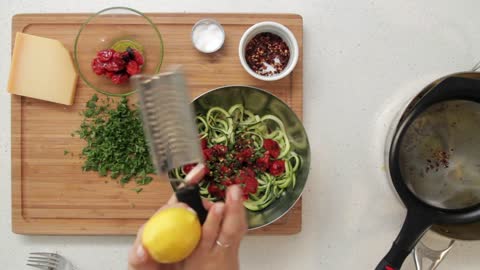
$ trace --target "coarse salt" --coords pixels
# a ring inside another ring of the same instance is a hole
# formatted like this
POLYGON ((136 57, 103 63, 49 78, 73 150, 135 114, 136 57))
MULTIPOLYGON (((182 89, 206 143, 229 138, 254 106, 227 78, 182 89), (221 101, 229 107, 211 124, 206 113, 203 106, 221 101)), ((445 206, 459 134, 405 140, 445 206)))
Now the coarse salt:
POLYGON ((225 37, 224 31, 220 26, 214 23, 206 22, 205 23, 201 23, 195 26, 193 30, 192 39, 195 47, 199 50, 206 53, 210 53, 216 51, 222 47, 225 37))

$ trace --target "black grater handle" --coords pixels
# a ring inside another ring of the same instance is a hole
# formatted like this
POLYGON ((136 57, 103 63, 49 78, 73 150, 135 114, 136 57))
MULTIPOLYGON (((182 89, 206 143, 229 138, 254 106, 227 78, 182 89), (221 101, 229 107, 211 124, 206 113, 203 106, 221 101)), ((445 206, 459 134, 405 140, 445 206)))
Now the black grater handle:
POLYGON ((196 185, 188 185, 177 190, 176 192, 176 196, 179 202, 181 202, 185 203, 190 207, 196 212, 200 222, 202 226, 206 219, 208 213, 206 209, 204 208, 200 194, 200 190, 198 185, 194 184, 196 185))

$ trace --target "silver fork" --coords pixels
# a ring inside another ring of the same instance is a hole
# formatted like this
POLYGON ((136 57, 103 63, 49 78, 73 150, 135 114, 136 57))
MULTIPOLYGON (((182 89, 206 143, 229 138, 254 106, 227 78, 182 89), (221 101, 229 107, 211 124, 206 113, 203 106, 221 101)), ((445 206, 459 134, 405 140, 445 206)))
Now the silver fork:
POLYGON ((71 263, 61 255, 55 253, 41 252, 34 252, 29 254, 27 261, 27 265, 33 267, 40 269, 47 270, 76 270, 71 263))

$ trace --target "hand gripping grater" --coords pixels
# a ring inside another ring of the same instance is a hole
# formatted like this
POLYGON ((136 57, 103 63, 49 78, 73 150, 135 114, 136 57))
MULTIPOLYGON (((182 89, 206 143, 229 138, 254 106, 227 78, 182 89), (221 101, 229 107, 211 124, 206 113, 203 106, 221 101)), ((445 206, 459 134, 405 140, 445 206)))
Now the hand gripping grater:
MULTIPOLYGON (((199 163, 186 177, 184 183, 176 192, 177 199, 187 204, 196 211, 201 223, 205 221, 207 213, 203 206, 197 183, 189 183, 190 179, 203 168, 203 157, 199 141, 197 129, 195 123, 193 109, 189 101, 189 95, 183 73, 178 67, 171 71, 151 76, 145 75, 136 75, 131 78, 132 85, 138 92, 143 124, 147 140, 149 144, 152 161, 158 174, 162 175, 167 173, 171 170, 192 163, 199 163)), ((172 181, 182 181, 177 179, 168 179, 172 181)))

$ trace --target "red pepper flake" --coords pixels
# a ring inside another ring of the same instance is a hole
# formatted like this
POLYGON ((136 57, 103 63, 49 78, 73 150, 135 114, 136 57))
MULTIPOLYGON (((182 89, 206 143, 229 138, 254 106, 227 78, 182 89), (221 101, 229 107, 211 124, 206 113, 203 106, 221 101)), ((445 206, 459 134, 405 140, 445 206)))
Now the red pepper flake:
POLYGON ((245 51, 245 58, 250 68, 256 73, 265 76, 270 76, 282 72, 288 63, 290 58, 290 51, 288 46, 281 37, 275 34, 267 32, 263 32, 258 34, 248 42, 245 51))
POLYGON ((434 152, 432 148, 432 155, 431 159, 427 159, 428 164, 426 166, 426 172, 428 172, 431 170, 436 172, 441 168, 449 168, 450 162, 450 155, 448 152, 440 150, 435 151, 434 152))

